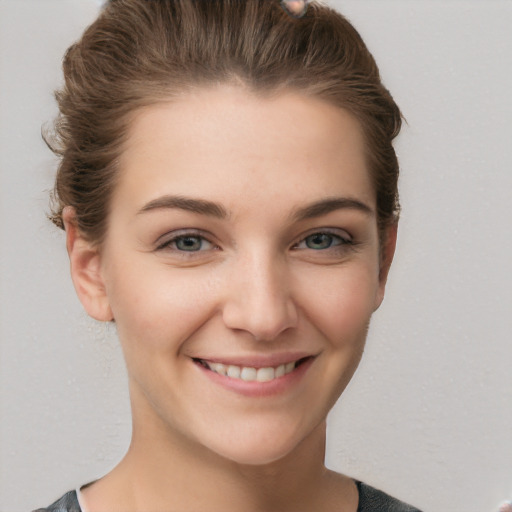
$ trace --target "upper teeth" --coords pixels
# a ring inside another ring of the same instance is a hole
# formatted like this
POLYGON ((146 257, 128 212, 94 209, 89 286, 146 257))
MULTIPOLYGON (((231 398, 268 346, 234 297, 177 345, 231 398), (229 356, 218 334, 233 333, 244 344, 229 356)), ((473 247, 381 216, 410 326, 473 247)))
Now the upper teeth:
POLYGON ((296 361, 274 367, 257 368, 249 367, 244 367, 233 365, 228 365, 221 363, 216 363, 204 361, 204 362, 209 369, 221 375, 246 381, 251 381, 266 382, 283 376, 293 371, 295 367, 296 361))

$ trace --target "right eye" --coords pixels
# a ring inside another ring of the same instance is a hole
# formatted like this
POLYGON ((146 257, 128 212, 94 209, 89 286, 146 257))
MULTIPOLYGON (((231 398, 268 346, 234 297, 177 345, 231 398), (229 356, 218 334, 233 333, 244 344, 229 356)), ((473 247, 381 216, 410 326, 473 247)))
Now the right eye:
POLYGON ((158 245, 157 250, 168 250, 185 253, 195 253, 215 249, 215 245, 204 237, 195 233, 183 233, 167 239, 158 245))

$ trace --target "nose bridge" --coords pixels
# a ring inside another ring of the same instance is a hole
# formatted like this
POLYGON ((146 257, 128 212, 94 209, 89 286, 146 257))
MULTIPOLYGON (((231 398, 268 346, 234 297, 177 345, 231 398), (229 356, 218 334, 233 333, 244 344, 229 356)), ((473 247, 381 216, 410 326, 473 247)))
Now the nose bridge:
POLYGON ((257 340, 271 340, 287 329, 296 325, 297 319, 297 311, 291 295, 290 277, 283 260, 269 250, 251 250, 240 256, 232 269, 228 285, 228 292, 223 313, 225 323, 229 328, 247 331, 257 340))

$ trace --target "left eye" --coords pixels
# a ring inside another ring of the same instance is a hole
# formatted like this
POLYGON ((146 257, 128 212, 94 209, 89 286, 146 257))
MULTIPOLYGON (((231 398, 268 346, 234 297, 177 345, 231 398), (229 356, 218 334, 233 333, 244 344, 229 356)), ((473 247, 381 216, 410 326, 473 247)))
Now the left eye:
POLYGON ((322 232, 310 235, 305 238, 295 246, 298 249, 304 249, 323 250, 328 249, 332 247, 350 243, 350 241, 340 236, 329 233, 320 233, 322 232))

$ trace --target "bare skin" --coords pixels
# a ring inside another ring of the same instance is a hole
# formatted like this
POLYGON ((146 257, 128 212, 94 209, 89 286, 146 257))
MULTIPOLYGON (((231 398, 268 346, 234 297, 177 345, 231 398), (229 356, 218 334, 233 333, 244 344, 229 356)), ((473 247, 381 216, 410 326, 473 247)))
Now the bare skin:
POLYGON ((329 470, 324 466, 325 424, 321 424, 300 448, 286 458, 265 466, 242 466, 226 460, 221 460, 214 454, 198 453, 196 458, 191 458, 186 445, 168 447, 168 451, 155 447, 154 453, 145 448, 152 443, 141 443, 140 447, 132 444, 129 453, 116 469, 101 480, 82 491, 90 512, 104 510, 133 512, 145 510, 157 510, 172 512, 207 510, 213 512, 240 510, 251 512, 309 512, 314 509, 329 512, 356 512, 358 503, 357 489, 353 480, 343 475, 329 470))
POLYGON ((239 87, 222 86, 199 91, 172 104, 153 105, 136 115, 120 164, 120 178, 112 199, 108 231, 101 248, 91 244, 77 231, 72 208, 64 210, 72 277, 79 297, 89 315, 103 322, 115 319, 128 370, 133 420, 132 441, 125 459, 111 472, 82 491, 87 512, 181 512, 241 510, 249 512, 357 512, 358 496, 353 480, 325 468, 325 422, 328 413, 349 382, 361 358, 371 315, 381 304, 396 237, 396 227, 390 230, 381 254, 377 225, 375 193, 367 171, 363 137, 358 122, 344 111, 319 100, 291 92, 263 99, 239 87))

